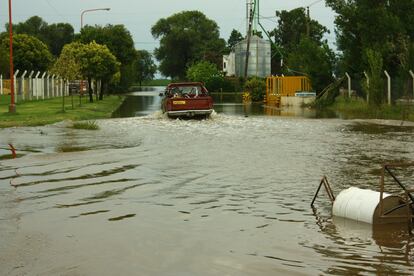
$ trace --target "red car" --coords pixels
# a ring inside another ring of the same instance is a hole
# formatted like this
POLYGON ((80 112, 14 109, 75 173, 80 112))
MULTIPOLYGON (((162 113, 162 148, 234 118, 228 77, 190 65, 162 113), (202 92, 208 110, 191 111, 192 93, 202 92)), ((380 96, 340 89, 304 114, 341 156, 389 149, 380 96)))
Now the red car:
POLYGON ((187 83, 172 83, 168 85, 164 93, 161 93, 160 96, 164 96, 162 103, 162 111, 170 117, 176 118, 177 117, 197 117, 208 118, 213 111, 213 100, 211 96, 209 96, 207 90, 201 82, 189 82, 187 83))

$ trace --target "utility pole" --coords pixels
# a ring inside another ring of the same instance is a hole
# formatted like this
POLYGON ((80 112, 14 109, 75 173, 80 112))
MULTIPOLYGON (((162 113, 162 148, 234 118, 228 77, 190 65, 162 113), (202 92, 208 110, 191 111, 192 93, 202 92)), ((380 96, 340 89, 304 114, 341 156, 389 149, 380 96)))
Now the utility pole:
POLYGON ((311 21, 310 16, 310 9, 308 5, 307 7, 307 16, 306 18, 307 24, 306 28, 307 34, 308 39, 310 36, 310 19, 311 21))
MULTIPOLYGON (((247 41, 246 56, 245 61, 246 59, 245 66, 244 78, 247 79, 248 71, 249 60, 250 50, 250 43, 252 28, 255 11, 255 9, 256 3, 251 1, 250 4, 250 11, 248 24, 247 41)), ((256 0, 252 0, 254 1, 256 0)))
POLYGON ((10 54, 9 52, 10 60, 9 58, 10 64, 10 86, 11 102, 9 108, 9 113, 16 113, 15 96, 14 76, 13 57, 13 41, 12 20, 12 4, 11 0, 8 1, 9 5, 9 40, 10 46, 9 44, 10 54))

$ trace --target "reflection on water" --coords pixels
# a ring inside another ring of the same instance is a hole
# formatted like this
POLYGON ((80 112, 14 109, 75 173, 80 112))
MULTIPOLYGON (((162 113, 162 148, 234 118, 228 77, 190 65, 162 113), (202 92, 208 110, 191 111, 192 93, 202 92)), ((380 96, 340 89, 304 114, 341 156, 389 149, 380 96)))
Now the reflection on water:
MULTIPOLYGON (((307 108, 295 107, 285 107, 280 109, 278 108, 266 106, 261 103, 242 104, 242 93, 230 93, 223 96, 219 93, 212 93, 214 101, 214 108, 216 112, 229 115, 258 116, 266 115, 269 116, 287 116, 313 118, 326 118, 335 117, 335 114, 322 113, 318 111, 307 108)), ((163 91, 165 87, 152 87, 154 88, 149 88, 145 91, 141 91, 130 93, 123 104, 118 111, 114 113, 114 117, 123 117, 121 118, 140 116, 147 116, 161 109, 161 98, 158 94, 163 91)))
POLYGON ((216 113, 208 120, 171 120, 163 117, 158 110, 159 99, 148 92, 139 92, 132 109, 150 115, 97 121, 100 129, 96 131, 73 130, 64 123, 43 127, 8 129, 0 130, 1 143, 13 142, 17 150, 24 149, 25 157, 0 161, 0 223, 0 275, 114 275, 298 275, 414 274, 412 239, 403 228, 374 228, 331 217, 330 203, 319 198, 315 213, 309 206, 322 175, 327 175, 335 194, 350 186, 373 189, 378 188, 380 164, 386 161, 401 160, 414 161, 414 134, 411 128, 388 126, 375 126, 370 122, 265 116, 258 116, 262 107, 253 105, 248 109, 239 104, 218 104, 216 113), (86 149, 74 152, 65 148, 86 149))

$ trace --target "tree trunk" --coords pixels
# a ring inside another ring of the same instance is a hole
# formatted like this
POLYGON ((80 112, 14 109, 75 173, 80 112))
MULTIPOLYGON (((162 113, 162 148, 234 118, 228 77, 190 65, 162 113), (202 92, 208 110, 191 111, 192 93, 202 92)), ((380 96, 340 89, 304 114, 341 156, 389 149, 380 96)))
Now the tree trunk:
POLYGON ((104 91, 106 86, 105 82, 103 81, 101 81, 100 92, 99 96, 99 100, 103 100, 104 91))
POLYGON ((88 79, 88 88, 89 100, 92 104, 93 100, 93 95, 92 84, 92 80, 89 76, 88 79))
MULTIPOLYGON (((62 96, 62 112, 65 112, 65 94, 63 91, 62 96)), ((65 81, 65 87, 66 85, 66 79, 65 81)))

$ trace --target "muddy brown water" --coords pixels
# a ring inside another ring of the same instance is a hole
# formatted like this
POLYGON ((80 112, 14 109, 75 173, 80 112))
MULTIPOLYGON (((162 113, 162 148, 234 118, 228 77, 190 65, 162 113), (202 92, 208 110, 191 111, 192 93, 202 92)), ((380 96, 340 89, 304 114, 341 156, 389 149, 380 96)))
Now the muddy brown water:
MULTIPOLYGON (((12 142, 23 157, 13 160, 0 160, 0 275, 363 275, 378 274, 414 275, 414 244, 404 227, 376 227, 330 216, 330 204, 324 196, 319 199, 314 210, 309 207, 321 176, 327 175, 336 194, 349 185, 378 190, 380 164, 384 162, 414 161, 414 131, 412 126, 399 126, 399 122, 358 121, 306 118, 314 116, 265 116, 266 110, 248 113, 238 104, 224 103, 209 121, 169 120, 158 112, 158 98, 151 91, 135 95, 135 117, 99 120, 100 131, 72 130, 67 122, 41 127, 1 129, 0 136, 2 145, 12 142)), ((412 173, 400 172, 404 180, 412 181, 412 173)))

